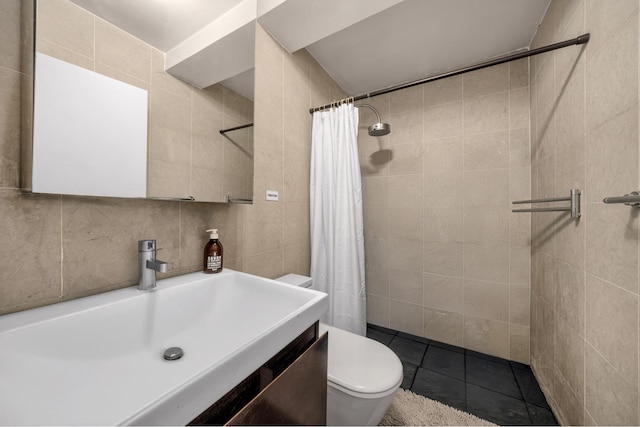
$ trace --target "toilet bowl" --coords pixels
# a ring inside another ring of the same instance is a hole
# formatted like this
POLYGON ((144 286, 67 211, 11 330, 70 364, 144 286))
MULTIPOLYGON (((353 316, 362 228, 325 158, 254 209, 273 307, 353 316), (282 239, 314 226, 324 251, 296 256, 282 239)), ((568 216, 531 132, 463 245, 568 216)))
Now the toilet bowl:
MULTIPOLYGON (((384 415, 403 379, 403 370, 401 362, 394 352, 384 345, 376 341, 320 322, 320 333, 329 332, 327 406, 327 425, 377 425, 384 415)), ((288 274, 275 280, 298 286, 311 287, 312 282, 311 278, 294 274, 288 274)))

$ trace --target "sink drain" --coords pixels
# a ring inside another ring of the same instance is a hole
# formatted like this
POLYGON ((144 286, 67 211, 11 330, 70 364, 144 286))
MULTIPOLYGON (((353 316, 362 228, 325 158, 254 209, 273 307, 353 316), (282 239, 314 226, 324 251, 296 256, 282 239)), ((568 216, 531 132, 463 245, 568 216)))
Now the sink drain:
POLYGON ((184 354, 183 350, 179 347, 171 347, 164 351, 164 359, 170 361, 177 360, 181 358, 184 354))

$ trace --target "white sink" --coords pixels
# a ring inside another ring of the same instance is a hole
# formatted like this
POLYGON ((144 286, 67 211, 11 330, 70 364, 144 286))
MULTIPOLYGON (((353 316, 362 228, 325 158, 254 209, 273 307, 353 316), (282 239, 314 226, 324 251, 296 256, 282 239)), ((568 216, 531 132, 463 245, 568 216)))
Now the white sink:
POLYGON ((226 269, 217 275, 194 273, 159 281, 155 291, 142 291, 132 287, 0 317, 0 425, 184 425, 222 396, 320 318, 328 306, 326 294, 226 269), (164 361, 163 352, 174 345, 184 349, 184 357, 175 361, 164 361))

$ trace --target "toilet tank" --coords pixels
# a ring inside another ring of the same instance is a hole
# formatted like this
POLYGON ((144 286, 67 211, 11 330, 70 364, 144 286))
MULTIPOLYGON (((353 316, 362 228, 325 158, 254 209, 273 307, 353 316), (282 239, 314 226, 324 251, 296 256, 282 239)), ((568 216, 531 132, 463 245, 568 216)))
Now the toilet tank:
POLYGON ((301 286, 307 288, 311 288, 312 284, 312 277, 304 276, 296 274, 288 274, 275 279, 274 280, 293 285, 297 286, 301 286))

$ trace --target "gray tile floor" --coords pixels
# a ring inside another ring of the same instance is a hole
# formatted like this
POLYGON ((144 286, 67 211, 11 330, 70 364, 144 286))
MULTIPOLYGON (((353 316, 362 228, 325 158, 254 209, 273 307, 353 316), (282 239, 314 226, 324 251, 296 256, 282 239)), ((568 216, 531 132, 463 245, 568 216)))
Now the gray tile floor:
POLYGON ((485 419, 500 425, 558 425, 536 380, 529 366, 419 337, 368 324, 367 336, 386 345, 394 351, 402 361, 404 372, 404 378, 401 387, 485 419))

